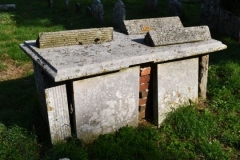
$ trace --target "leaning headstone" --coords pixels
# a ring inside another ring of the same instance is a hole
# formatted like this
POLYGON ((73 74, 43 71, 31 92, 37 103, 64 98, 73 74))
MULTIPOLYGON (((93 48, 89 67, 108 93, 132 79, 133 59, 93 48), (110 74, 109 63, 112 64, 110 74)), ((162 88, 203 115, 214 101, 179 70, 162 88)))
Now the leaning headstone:
POLYGON ((181 2, 180 2, 177 0, 169 0, 168 5, 168 12, 169 16, 177 16, 181 18, 182 20, 183 16, 183 13, 182 6, 181 2))
POLYGON ((125 6, 122 1, 123 0, 118 0, 113 9, 113 23, 116 28, 121 28, 121 26, 125 23, 123 22, 125 19, 126 10, 125 12, 125 6))
POLYGON ((104 17, 103 19, 104 13, 104 11, 103 6, 100 0, 94 0, 94 1, 91 8, 92 14, 92 16, 98 20, 99 22, 104 23, 104 17))
POLYGON ((150 11, 155 11, 157 8, 158 0, 145 0, 145 8, 150 11))
POLYGON ((74 11, 78 14, 81 14, 82 12, 80 3, 76 3, 75 8, 76 10, 74 11))
POLYGON ((90 7, 86 7, 86 15, 90 17, 92 17, 92 11, 90 7))
POLYGON ((203 0, 201 7, 201 23, 202 25, 206 25, 209 26, 210 29, 216 29, 218 28, 218 24, 220 8, 220 0, 203 0))
POLYGON ((200 27, 196 27, 176 28, 171 29, 165 28, 157 28, 154 30, 149 31, 146 35, 144 39, 145 43, 146 43, 154 47, 165 45, 177 44, 182 43, 195 42, 200 41, 207 40, 211 39, 211 37, 209 29, 207 26, 198 26, 200 27))

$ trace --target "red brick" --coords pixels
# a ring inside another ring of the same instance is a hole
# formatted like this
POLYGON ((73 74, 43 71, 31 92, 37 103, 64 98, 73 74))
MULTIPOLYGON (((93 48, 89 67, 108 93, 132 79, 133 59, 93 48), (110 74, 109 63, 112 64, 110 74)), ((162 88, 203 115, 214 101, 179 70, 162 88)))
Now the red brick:
POLYGON ((139 99, 139 106, 146 105, 147 99, 146 97, 144 98, 139 99))
POLYGON ((139 112, 145 111, 146 109, 146 104, 139 106, 139 112))
POLYGON ((144 83, 140 84, 139 90, 140 92, 145 90, 148 89, 149 85, 149 83, 144 83))
POLYGON ((140 84, 149 82, 150 80, 150 75, 144 75, 146 76, 141 76, 140 79, 140 84))
POLYGON ((151 67, 147 67, 145 68, 141 68, 140 71, 140 76, 149 75, 151 70, 151 67))
POLYGON ((139 93, 139 98, 149 97, 148 96, 148 89, 144 90, 139 93))

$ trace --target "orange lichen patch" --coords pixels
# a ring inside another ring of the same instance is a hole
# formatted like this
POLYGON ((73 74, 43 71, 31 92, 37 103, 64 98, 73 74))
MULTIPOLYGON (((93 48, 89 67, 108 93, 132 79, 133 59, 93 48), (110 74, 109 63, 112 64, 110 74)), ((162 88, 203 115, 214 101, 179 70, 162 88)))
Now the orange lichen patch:
POLYGON ((31 62, 26 62, 28 63, 21 64, 15 60, 11 59, 7 54, 4 54, 2 58, 4 60, 1 62, 4 67, 2 68, 0 68, 0 81, 4 81, 14 79, 20 78, 25 76, 31 72, 33 72, 33 67, 31 62))
POLYGON ((142 32, 148 32, 149 30, 153 30, 153 28, 149 26, 145 26, 142 28, 142 32))

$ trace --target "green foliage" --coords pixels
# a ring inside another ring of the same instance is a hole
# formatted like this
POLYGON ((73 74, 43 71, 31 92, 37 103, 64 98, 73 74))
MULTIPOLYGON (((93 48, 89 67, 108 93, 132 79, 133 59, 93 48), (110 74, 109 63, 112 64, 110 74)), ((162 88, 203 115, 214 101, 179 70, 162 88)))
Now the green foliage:
POLYGON ((150 159, 148 160, 160 159, 163 157, 163 153, 159 152, 158 143, 159 142, 158 131, 155 129, 151 127, 140 127, 137 129, 130 127, 124 127, 114 134, 102 135, 95 141, 94 142, 90 148, 90 152, 92 156, 91 159, 101 160, 102 159, 120 160, 131 159, 143 159, 145 160, 150 159))
POLYGON ((0 122, 0 159, 3 160, 8 160, 6 159, 13 160, 24 160, 28 159, 30 160, 34 160, 39 158, 39 147, 37 143, 36 138, 33 134, 29 134, 26 130, 18 126, 12 126, 8 128, 0 122))
POLYGON ((59 142, 55 144, 54 144, 53 148, 46 152, 46 154, 44 158, 46 160, 58 160, 61 158, 68 158, 71 160, 87 160, 88 154, 86 149, 83 145, 81 141, 78 139, 74 138, 69 140, 67 141, 69 142, 59 142))

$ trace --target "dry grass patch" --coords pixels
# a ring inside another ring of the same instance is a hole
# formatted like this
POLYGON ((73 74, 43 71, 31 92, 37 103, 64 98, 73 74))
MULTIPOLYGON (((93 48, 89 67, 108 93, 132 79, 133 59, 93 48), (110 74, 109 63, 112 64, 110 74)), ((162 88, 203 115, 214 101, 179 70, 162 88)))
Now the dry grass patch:
POLYGON ((29 62, 21 63, 16 60, 11 59, 7 54, 3 54, 2 57, 3 61, 2 63, 3 67, 1 68, 0 69, 0 81, 3 81, 15 79, 23 77, 33 72, 33 67, 31 62, 29 62))

